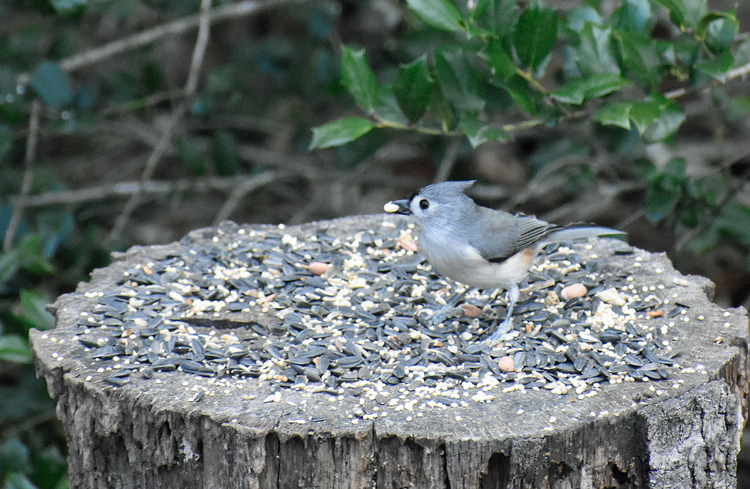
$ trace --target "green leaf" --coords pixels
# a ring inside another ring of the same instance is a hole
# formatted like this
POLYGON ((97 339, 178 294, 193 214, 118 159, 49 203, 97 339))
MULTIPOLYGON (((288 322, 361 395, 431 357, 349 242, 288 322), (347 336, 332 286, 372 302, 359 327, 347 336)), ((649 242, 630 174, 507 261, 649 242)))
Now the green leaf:
POLYGON ((645 101, 633 104, 632 105, 630 111, 630 116, 638 131, 641 135, 647 131, 660 115, 660 110, 659 103, 655 101, 645 101))
POLYGON ((525 66, 535 69, 541 65, 550 53, 557 39, 557 12, 547 7, 541 0, 532 0, 520 16, 513 32, 513 43, 519 58, 525 66))
POLYGON ((662 173, 668 176, 676 181, 684 181, 686 174, 686 162, 684 158, 680 157, 672 157, 666 164, 662 173))
POLYGON ((650 29, 652 20, 652 14, 651 5, 648 0, 625 0, 622 6, 613 13, 610 19, 610 25, 616 29, 636 32, 642 34, 647 34, 650 29))
POLYGON ((199 176, 205 175, 206 171, 206 167, 202 153, 190 138, 177 137, 174 142, 178 157, 192 175, 199 176))
POLYGON ((45 309, 49 302, 48 298, 39 292, 24 289, 20 291, 20 295, 22 310, 22 317, 26 320, 34 327, 39 330, 46 330, 51 329, 54 325, 55 320, 53 315, 45 309))
POLYGON ((15 95, 16 87, 15 75, 10 69, 4 66, 0 66, 0 98, 4 99, 9 96, 13 97, 15 95))
POLYGON ((0 252, 0 291, 4 291, 6 285, 15 275, 19 268, 18 257, 18 250, 11 250, 7 252, 0 252))
MULTIPOLYGON (((13 143, 15 139, 13 131, 9 126, 4 124, 0 123, 0 161, 4 160, 7 153, 13 147, 13 143)), ((0 121, 2 118, 2 114, 0 114, 0 121)))
POLYGON ((59 13, 68 13, 86 6, 88 4, 88 0, 49 0, 55 10, 59 13))
POLYGON ((40 489, 70 489, 66 479, 67 467, 66 457, 63 455, 58 447, 54 445, 50 445, 41 450, 36 449, 33 458, 33 470, 31 474, 31 478, 37 481, 45 481, 45 485, 40 485, 40 489), (56 484, 52 485, 53 481, 56 484))
POLYGON ((231 132, 224 130, 216 130, 212 136, 212 144, 213 156, 217 171, 219 175, 226 176, 236 175, 239 171, 240 161, 238 144, 235 137, 231 132))
POLYGON ((643 135, 644 140, 648 143, 653 143, 662 141, 672 136, 679 128, 685 120, 685 116, 682 107, 670 101, 660 106, 660 112, 659 116, 651 127, 643 135))
POLYGON ((630 119, 630 111, 633 103, 625 102, 616 102, 605 105, 594 115, 593 119, 603 125, 612 125, 630 130, 631 126, 630 119))
POLYGON ((638 33, 625 31, 617 31, 613 33, 616 40, 621 54, 622 64, 630 78, 634 80, 640 85, 650 90, 655 88, 661 79, 662 66, 655 43, 650 39, 638 33))
POLYGON ((407 0, 407 4, 412 11, 423 21, 428 25, 435 28, 451 32, 460 30, 462 18, 458 10, 450 0, 407 0))
POLYGON ((685 30, 689 28, 693 29, 699 26, 700 20, 707 14, 707 0, 655 0, 670 12, 670 16, 672 20, 680 29, 685 30))
POLYGON ((575 79, 568 82, 562 87, 550 93, 551 97, 564 103, 575 104, 580 104, 585 100, 598 98, 616 91, 629 84, 628 80, 623 78, 618 75, 610 73, 598 74, 584 79, 575 79))
POLYGON ((630 116, 638 131, 647 142, 651 143, 661 141, 669 137, 675 133, 685 119, 685 116, 681 108, 673 102, 660 95, 654 95, 642 102, 633 104, 630 111, 630 116))
POLYGON ((528 82, 521 77, 516 75, 503 82, 492 81, 493 83, 506 91, 520 108, 530 115, 535 115, 539 113, 540 108, 541 97, 539 93, 529 87, 528 82))
POLYGON ((485 101, 481 94, 480 78, 469 63, 464 50, 452 51, 442 50, 435 52, 435 64, 436 74, 446 98, 460 111, 469 111, 478 112, 483 109, 485 101))
POLYGON ((737 240, 745 246, 750 246, 750 208, 735 201, 732 201, 723 207, 717 219, 717 226, 721 232, 737 240))
POLYGON ((355 117, 345 117, 324 125, 313 128, 313 136, 309 149, 324 148, 343 145, 356 139, 367 133, 374 128, 374 124, 370 121, 366 119, 355 117))
POLYGON ((459 128, 467 137, 474 148, 486 142, 493 141, 506 141, 509 139, 509 135, 506 131, 499 127, 484 124, 474 119, 468 119, 460 121, 459 128))
POLYGON ((714 207, 726 199, 731 191, 731 184, 729 180, 725 175, 718 173, 712 173, 702 177, 695 182, 695 186, 699 193, 698 197, 710 205, 714 207))
POLYGON ((30 76, 30 85, 43 101, 47 105, 53 108, 58 108, 71 102, 72 98, 72 94, 68 75, 60 70, 56 64, 49 61, 43 61, 30 76))
POLYGON ((446 98, 443 91, 437 82, 433 87, 430 98, 430 111, 441 123, 442 130, 447 132, 452 125, 454 117, 453 110, 449 102, 446 98))
POLYGON ((679 40, 673 44, 677 59, 680 64, 685 67, 690 67, 698 60, 701 50, 699 43, 692 39, 690 39, 682 42, 679 40))
POLYGON ((517 4, 515 0, 478 0, 476 9, 473 14, 481 25, 486 26, 499 39, 506 38, 512 31, 516 16, 517 4))
POLYGON ((31 352, 28 344, 20 335, 14 334, 6 334, 0 336, 0 360, 2 360, 17 363, 31 363, 31 352))
POLYGON ((427 109, 434 82, 431 77, 427 66, 426 57, 424 55, 411 63, 404 65, 400 65, 398 74, 393 86, 393 92, 400 108, 410 121, 418 121, 427 109))
POLYGON ((54 266, 44 255, 41 248, 39 233, 25 234, 13 247, 12 249, 6 252, 0 252, 0 291, 13 278, 19 269, 35 275, 48 275, 54 272, 54 266))
POLYGON ((733 9, 723 12, 712 12, 705 16, 701 21, 696 34, 697 37, 705 39, 706 46, 713 52, 717 54, 729 49, 735 40, 739 29, 739 24, 737 19, 735 10, 733 9))
POLYGON ((228 65, 223 65, 211 71, 206 75, 205 88, 206 91, 212 93, 229 93, 236 85, 236 75, 234 66, 228 65))
POLYGON ((4 474, 13 472, 22 473, 27 473, 31 471, 30 455, 28 447, 17 438, 13 437, 5 441, 0 448, 0 468, 4 474))
MULTIPOLYGON (((60 246, 67 243, 72 235, 75 224, 75 220, 72 212, 62 209, 53 209, 51 208, 40 212, 36 215, 37 227, 38 231, 41 254, 47 264, 51 265, 45 258, 52 257, 60 246)), ((53 270, 34 270, 33 273, 49 273, 53 270)))
POLYGON ((700 71, 723 83, 726 82, 728 73, 732 68, 734 64, 734 57, 730 51, 727 51, 717 57, 708 61, 701 61, 695 64, 695 68, 700 71))
POLYGON ((743 40, 734 51, 735 62, 737 67, 742 66, 750 62, 750 38, 743 40))
POLYGON ((20 473, 16 472, 12 472, 7 475, 5 482, 4 489, 37 489, 37 486, 32 483, 25 474, 20 473))
POLYGON ((575 62, 583 76, 590 76, 595 74, 610 73, 620 75, 621 72, 613 54, 612 47, 611 28, 603 29, 587 21, 580 33, 580 45, 568 51, 575 57, 575 62))
POLYGON ((361 107, 368 111, 372 110, 377 102, 378 92, 378 85, 374 74, 366 61, 364 49, 360 50, 354 50, 344 46, 342 49, 342 82, 361 107))
POLYGON ((718 228, 715 221, 714 221, 701 231, 686 243, 684 250, 691 253, 701 254, 716 246, 720 240, 720 236, 718 228))
POLYGON ((25 235, 20 239, 14 249, 18 251, 17 257, 19 262, 19 266, 26 272, 37 275, 49 275, 53 273, 55 269, 53 265, 44 254, 42 248, 40 235, 36 233, 25 235))
POLYGON ((647 190, 644 209, 646 217, 652 222, 659 222, 668 216, 673 214, 682 195, 682 187, 680 183, 669 177, 663 174, 657 176, 650 184, 647 190))
POLYGON ((498 77, 502 80, 506 80, 517 73, 518 69, 511 56, 505 50, 499 41, 491 41, 483 52, 491 71, 492 75, 498 77))
POLYGON ((384 125, 405 125, 409 123, 409 120, 401 109, 391 88, 386 86, 380 88, 378 97, 374 112, 384 125))
POLYGON ((735 122, 750 115, 750 97, 734 97, 729 100, 724 108, 723 107, 725 116, 730 122, 735 122))
POLYGON ((566 18, 566 24, 567 28, 575 32, 580 32, 583 28, 586 22, 590 22, 596 25, 602 26, 603 20, 601 16, 592 6, 584 6, 572 9, 568 14, 566 18))

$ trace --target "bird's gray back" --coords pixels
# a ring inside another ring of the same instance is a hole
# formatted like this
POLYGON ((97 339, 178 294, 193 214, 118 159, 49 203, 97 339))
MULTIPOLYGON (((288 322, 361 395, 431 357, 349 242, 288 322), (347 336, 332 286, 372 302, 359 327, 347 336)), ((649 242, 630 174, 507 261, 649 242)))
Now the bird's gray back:
POLYGON ((535 218, 534 216, 514 215, 504 211, 477 206, 475 219, 469 219, 467 223, 472 229, 466 234, 472 237, 471 243, 482 255, 486 259, 492 261, 501 261, 524 249, 533 247, 542 240, 553 230, 559 227, 535 218))

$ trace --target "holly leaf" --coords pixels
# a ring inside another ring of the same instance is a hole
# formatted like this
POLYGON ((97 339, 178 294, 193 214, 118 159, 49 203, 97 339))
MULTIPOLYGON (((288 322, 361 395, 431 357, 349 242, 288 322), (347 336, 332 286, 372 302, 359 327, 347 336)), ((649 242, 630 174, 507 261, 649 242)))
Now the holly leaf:
POLYGON ((541 0, 532 0, 520 16, 513 32, 513 43, 519 58, 523 64, 533 69, 541 65, 550 53, 557 39, 557 12, 547 7, 541 0))
POLYGON ((612 32, 610 28, 603 29, 590 22, 586 22, 580 33, 580 42, 578 46, 569 50, 570 54, 574 56, 574 60, 582 75, 587 76, 604 73, 612 73, 620 75, 621 71, 615 59, 612 48, 612 32))
POLYGON ((580 104, 585 100, 598 98, 616 91, 630 83, 625 79, 616 74, 610 73, 597 74, 587 78, 570 80, 562 87, 550 93, 551 97, 563 103, 576 104, 580 104))
POLYGON ((617 31, 612 34, 617 41, 623 66, 630 78, 635 80, 639 84, 648 89, 653 89, 657 85, 661 78, 662 67, 656 45, 652 40, 642 35, 635 32, 623 31, 617 31))
POLYGON ((735 62, 734 57, 730 51, 725 51, 723 54, 709 61, 700 61, 695 65, 696 69, 723 83, 726 82, 728 73, 732 68, 735 62))
POLYGON ((423 21, 430 26, 439 29, 452 32, 460 30, 462 26, 462 17, 460 13, 453 3, 449 0, 407 0, 407 4, 412 11, 423 21))
POLYGON ((735 9, 722 12, 711 12, 702 19, 698 27, 696 35, 699 38, 703 38, 711 51, 717 54, 729 49, 734 42, 739 30, 739 24, 737 19, 735 9))
POLYGON ((662 96, 657 94, 652 96, 647 100, 643 102, 634 104, 631 110, 631 119, 635 123, 646 142, 651 143, 662 141, 672 136, 679 128, 684 121, 685 117, 683 110, 680 106, 662 96), (651 119, 650 125, 646 126, 646 122, 651 119), (645 127, 644 131, 640 130, 645 127))
POLYGON ((469 63, 464 50, 453 51, 442 50, 435 53, 435 62, 436 74, 446 98, 459 110, 477 112, 483 109, 485 101, 481 94, 481 86, 479 77, 469 63))
POLYGON ((509 35, 512 31, 516 16, 515 14, 518 7, 515 0, 478 0, 473 15, 481 25, 486 26, 498 39, 502 39, 509 35))
POLYGON ((56 64, 49 61, 44 61, 30 74, 30 85, 43 101, 47 105, 53 108, 58 108, 71 102, 72 98, 72 94, 68 75, 60 70, 56 64))
POLYGON ((31 363, 31 353, 28 342, 19 335, 15 334, 6 334, 0 336, 0 360, 2 360, 17 363, 31 363))
POLYGON ((689 28, 693 29, 697 27, 702 19, 707 13, 707 0, 655 0, 670 12, 670 18, 680 29, 685 30, 689 28))
POLYGON ((29 324, 39 330, 46 330, 51 329, 54 325, 54 316, 46 310, 46 306, 49 302, 47 298, 42 293, 25 289, 20 291, 20 295, 22 310, 22 316, 29 324))
POLYGON ((463 120, 459 123, 459 128, 467 137, 473 148, 475 148, 486 142, 493 141, 506 141, 509 139, 509 135, 506 131, 499 127, 485 124, 473 119, 463 120))
POLYGON ((631 126, 630 117, 630 111, 633 104, 628 102, 614 102, 604 106, 594 115, 593 119, 603 125, 612 125, 630 130, 631 126))
POLYGON ((647 0, 625 0, 620 8, 613 13, 610 19, 610 25, 619 30, 631 31, 642 34, 647 34, 651 26, 652 16, 651 3, 647 0))
POLYGON ((434 82, 430 75, 425 56, 424 55, 411 63, 404 65, 400 65, 398 74, 393 86, 393 92, 400 108, 410 121, 417 121, 425 112, 429 104, 430 96, 434 82))
POLYGON ((355 117, 345 117, 321 126, 316 127, 312 129, 313 135, 309 149, 313 149, 324 148, 343 145, 360 137, 372 130, 374 126, 372 122, 366 119, 355 117))
POLYGON ((364 49, 360 50, 355 50, 344 46, 342 49, 342 83, 349 91, 360 106, 369 111, 372 110, 377 102, 378 94, 378 85, 374 74, 366 61, 364 49))
POLYGON ((509 53, 508 54, 499 41, 491 41, 483 52, 483 54, 490 68, 492 75, 498 77, 502 80, 506 80, 517 73, 518 68, 509 53))

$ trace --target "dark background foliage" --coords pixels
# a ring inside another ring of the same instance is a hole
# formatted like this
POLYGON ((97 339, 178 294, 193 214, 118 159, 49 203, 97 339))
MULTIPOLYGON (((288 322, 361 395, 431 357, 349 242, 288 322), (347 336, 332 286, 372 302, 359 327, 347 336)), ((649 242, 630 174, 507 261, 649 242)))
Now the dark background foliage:
POLYGON ((628 230, 630 243, 652 251, 665 251, 682 272, 709 276, 717 285, 716 302, 723 306, 748 305, 750 228, 750 88, 745 78, 750 70, 750 4, 719 0, 476 0, 454 3, 448 0, 252 1, 241 2, 164 0, 9 0, 0 5, 0 237, 0 471, 4 488, 67 488, 64 436, 43 383, 35 378, 27 337, 29 328, 52 328, 53 319, 43 306, 109 261, 109 251, 179 240, 187 231, 228 219, 244 222, 292 224, 352 214, 381 212, 384 203, 438 179, 478 179, 472 195, 483 204, 536 215, 555 222, 591 221, 628 230))

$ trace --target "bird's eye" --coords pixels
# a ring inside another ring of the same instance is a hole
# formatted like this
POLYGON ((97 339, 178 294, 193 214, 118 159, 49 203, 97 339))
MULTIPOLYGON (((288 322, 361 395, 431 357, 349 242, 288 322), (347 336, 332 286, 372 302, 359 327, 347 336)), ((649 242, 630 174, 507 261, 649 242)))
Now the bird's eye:
POLYGON ((430 204, 428 200, 426 199, 421 199, 419 202, 419 207, 423 210, 425 210, 429 208, 430 204))

